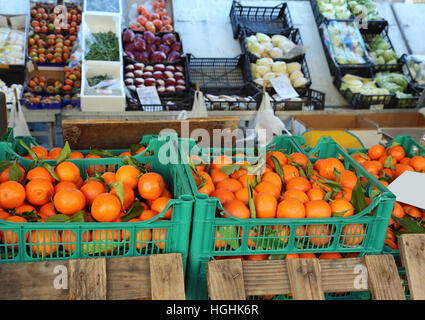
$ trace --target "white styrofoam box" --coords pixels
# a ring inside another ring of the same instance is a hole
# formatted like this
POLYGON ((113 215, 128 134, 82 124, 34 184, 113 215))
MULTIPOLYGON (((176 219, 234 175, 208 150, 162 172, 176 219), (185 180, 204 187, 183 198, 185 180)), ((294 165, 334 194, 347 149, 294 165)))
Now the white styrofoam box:
POLYGON ((120 14, 123 12, 122 0, 85 0, 84 3, 84 12, 97 13, 99 13, 103 15, 107 15, 120 14), (93 8, 90 5, 94 2, 101 2, 104 4, 101 10, 103 11, 89 10, 93 8), (108 10, 108 4, 109 4, 112 3, 115 7, 117 6, 119 11, 105 11, 103 10, 108 10))
POLYGON ((122 64, 122 57, 123 53, 121 37, 121 16, 117 14, 103 15, 103 13, 98 13, 92 12, 83 14, 82 25, 83 38, 82 42, 83 52, 83 61, 88 61, 85 59, 86 47, 86 40, 88 36, 93 33, 106 32, 112 31, 117 37, 119 45, 119 60, 122 64))
POLYGON ((82 73, 81 100, 81 110, 87 112, 124 112, 126 107, 126 102, 124 90, 124 84, 122 76, 123 72, 123 68, 121 62, 88 61, 87 61, 82 63, 82 73), (86 91, 88 85, 87 78, 99 75, 106 75, 113 79, 119 79, 120 89, 120 94, 114 95, 104 95, 100 94, 96 95, 88 95, 86 91))

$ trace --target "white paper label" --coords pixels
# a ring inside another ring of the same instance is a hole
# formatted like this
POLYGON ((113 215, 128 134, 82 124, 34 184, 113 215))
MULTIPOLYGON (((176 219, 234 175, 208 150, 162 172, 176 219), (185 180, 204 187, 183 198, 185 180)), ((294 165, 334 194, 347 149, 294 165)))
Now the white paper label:
POLYGON ((425 210, 425 193, 424 189, 425 181, 425 173, 415 172, 410 171, 406 171, 392 182, 388 187, 389 190, 396 195, 396 201, 411 205, 425 210))
POLYGON ((143 86, 141 87, 136 89, 139 99, 140 103, 143 105, 161 105, 161 101, 158 94, 155 86, 143 86))
POLYGON ((384 105, 380 104, 381 105, 370 105, 370 108, 368 109, 373 110, 382 110, 384 109, 384 105))
POLYGON ((289 78, 285 76, 281 76, 279 77, 270 79, 270 81, 273 87, 277 93, 282 99, 286 99, 298 97, 299 96, 298 94, 292 86, 289 78))

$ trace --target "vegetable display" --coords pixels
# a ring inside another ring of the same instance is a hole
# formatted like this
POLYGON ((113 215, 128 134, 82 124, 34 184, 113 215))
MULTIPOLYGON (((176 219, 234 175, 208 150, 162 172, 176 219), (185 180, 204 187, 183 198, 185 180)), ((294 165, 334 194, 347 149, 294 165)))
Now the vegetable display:
POLYGON ((416 83, 416 84, 420 86, 424 86, 425 84, 425 57, 421 58, 414 56, 407 56, 407 66, 413 79, 416 83))
POLYGON ((328 19, 348 19, 351 17, 351 13, 349 9, 345 0, 317 0, 318 8, 319 6, 320 13, 328 19))
POLYGON ((245 44, 249 52, 250 52, 259 58, 265 58, 280 59, 285 57, 291 50, 297 46, 295 43, 283 35, 277 34, 270 36, 263 33, 257 33, 254 35, 252 35, 246 38, 246 43, 245 44))
POLYGON ((320 27, 323 35, 325 44, 330 54, 338 64, 363 64, 368 63, 366 55, 367 53, 363 39, 359 31, 352 22, 344 22, 332 21, 326 26, 320 27))
POLYGON ((383 20, 383 17, 379 14, 375 3, 371 0, 349 0, 348 3, 349 8, 356 17, 360 15, 366 15, 367 20, 373 21, 374 20, 383 20))
POLYGON ((397 57, 395 51, 391 49, 389 44, 384 37, 380 35, 376 35, 369 43, 369 55, 373 63, 382 65, 393 64, 398 64, 397 57))
POLYGON ((413 97, 412 94, 406 92, 408 86, 408 82, 407 78, 403 74, 396 72, 378 72, 375 77, 376 82, 381 88, 385 88, 391 93, 395 93, 398 98, 404 98, 413 97))
POLYGON ((129 15, 130 27, 132 30, 139 31, 151 31, 152 33, 165 32, 172 32, 174 29, 172 25, 172 20, 168 14, 166 7, 165 9, 166 1, 164 0, 155 0, 153 3, 153 12, 149 10, 146 6, 142 5, 138 5, 136 10, 136 3, 131 7, 129 15))
POLYGON ((289 78, 293 87, 295 88, 304 87, 308 82, 303 73, 301 69, 301 64, 297 62, 286 63, 283 61, 274 61, 270 58, 261 58, 256 61, 256 63, 251 63, 251 70, 253 75, 253 79, 256 84, 261 87, 262 87, 265 82, 266 87, 272 87, 270 79, 275 78, 282 76, 285 76, 289 78))
POLYGON ((346 74, 342 79, 340 90, 344 91, 348 89, 355 93, 359 93, 365 95, 388 95, 390 94, 389 90, 385 88, 381 88, 377 87, 375 81, 369 78, 365 78, 350 74, 346 74))
POLYGON ((93 33, 92 36, 93 37, 90 41, 86 38, 87 47, 89 47, 88 51, 85 56, 86 60, 120 61, 119 44, 117 36, 113 32, 109 31, 110 32, 105 32, 93 33))

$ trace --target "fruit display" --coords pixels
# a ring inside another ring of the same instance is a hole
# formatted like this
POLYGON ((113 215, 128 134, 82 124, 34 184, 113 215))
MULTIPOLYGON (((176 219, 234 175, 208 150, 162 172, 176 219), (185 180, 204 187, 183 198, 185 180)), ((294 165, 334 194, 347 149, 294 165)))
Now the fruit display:
POLYGON ((25 62, 25 32, 8 28, 0 28, 0 65, 23 65, 25 62))
POLYGON ((34 93, 29 92, 25 92, 21 100, 21 105, 25 106, 29 109, 58 109, 62 108, 62 99, 61 95, 57 94, 58 95, 45 96, 34 93))
POLYGON ((153 6, 150 10, 146 5, 138 5, 134 4, 131 8, 129 16, 129 20, 130 28, 135 31, 149 31, 153 33, 173 32, 174 30, 172 24, 173 22, 168 13, 166 7, 166 0, 153 0, 153 6))
POLYGON ((64 69, 65 74, 64 75, 65 80, 64 81, 64 85, 62 88, 63 93, 68 94, 74 93, 78 93, 80 92, 81 84, 81 67, 79 64, 76 68, 71 68, 67 65, 64 69))
POLYGON ((123 31, 122 37, 124 52, 127 57, 132 60, 143 63, 150 62, 154 63, 175 62, 180 60, 182 53, 182 44, 179 40, 177 33, 167 33, 156 35, 150 31, 146 31, 142 33, 136 33, 129 29, 123 31))
POLYGON ((164 64, 160 63, 156 64, 146 64, 138 62, 136 63, 130 63, 125 66, 124 82, 128 89, 134 91, 138 88, 146 86, 155 86, 158 94, 171 93, 182 91, 186 89, 185 75, 183 66, 178 64, 164 64))
POLYGON ((352 18, 351 17, 351 13, 349 9, 345 0, 316 0, 319 8, 320 13, 328 19, 340 19, 344 20, 352 18))
POLYGON ((375 81, 381 88, 385 88, 391 93, 395 93, 398 98, 406 98, 413 97, 412 93, 407 93, 408 85, 408 80, 405 75, 398 72, 378 72, 375 77, 375 81))
POLYGON ((28 42, 28 55, 34 62, 44 64, 59 64, 61 65, 68 64, 70 61, 72 49, 76 40, 77 40, 77 36, 75 35, 49 34, 48 35, 35 33, 29 35, 28 42))
POLYGON ((54 7, 46 6, 41 4, 37 4, 31 8, 31 19, 30 24, 34 31, 34 32, 48 34, 46 33, 64 34, 66 33, 71 35, 79 33, 82 16, 82 11, 78 6, 68 7, 67 8, 66 24, 63 26, 55 26, 55 21, 57 20, 57 16, 54 11, 54 7))
POLYGON ((265 82, 266 87, 271 87, 272 85, 270 79, 279 77, 283 75, 289 78, 293 87, 298 88, 304 87, 308 82, 304 75, 302 71, 301 64, 297 62, 286 63, 283 61, 274 61, 270 58, 261 58, 256 61, 256 63, 251 63, 251 69, 253 77, 254 82, 261 88, 265 82))
MULTIPOLYGON (((371 174, 377 178, 384 186, 387 186, 401 175, 405 171, 421 172, 425 174, 425 159, 420 152, 411 154, 398 142, 392 142, 389 146, 385 147, 381 145, 372 145, 369 149, 360 151, 355 151, 350 155, 371 174)), ((425 210, 396 201, 392 212, 392 216, 388 227, 385 242, 386 245, 395 250, 399 249, 397 242, 397 236, 405 232, 425 233, 425 220, 425 210)), ((376 196, 378 193, 376 190, 372 192, 372 197, 376 196)))
POLYGON ((344 91, 345 90, 349 90, 354 93, 359 93, 365 95, 389 95, 390 91, 385 88, 381 88, 377 87, 376 83, 377 82, 370 78, 366 78, 350 74, 346 74, 342 79, 340 90, 344 91))
POLYGON ((390 48, 390 45, 386 39, 381 35, 375 35, 367 45, 368 49, 369 56, 372 62, 376 64, 383 65, 395 65, 398 63, 397 56, 394 50, 390 48))
POLYGON ((85 59, 88 60, 115 61, 120 61, 120 56, 119 41, 115 33, 110 31, 108 32, 101 32, 92 34, 86 38, 86 48, 85 59))
POLYGON ((383 20, 383 18, 378 12, 375 2, 372 0, 349 0, 348 5, 351 11, 356 17, 360 15, 365 16, 366 16, 366 19, 370 21, 383 20))
POLYGON ((285 36, 280 34, 270 35, 272 36, 262 33, 257 33, 254 35, 248 36, 245 40, 245 44, 248 51, 254 55, 259 58, 264 58, 281 59, 286 57, 290 52, 293 49, 298 45, 292 41, 285 36))
POLYGON ((335 61, 339 64, 364 64, 368 63, 367 53, 363 39, 359 31, 352 22, 344 22, 332 21, 327 25, 320 27, 322 33, 325 46, 328 52, 333 59, 335 61))

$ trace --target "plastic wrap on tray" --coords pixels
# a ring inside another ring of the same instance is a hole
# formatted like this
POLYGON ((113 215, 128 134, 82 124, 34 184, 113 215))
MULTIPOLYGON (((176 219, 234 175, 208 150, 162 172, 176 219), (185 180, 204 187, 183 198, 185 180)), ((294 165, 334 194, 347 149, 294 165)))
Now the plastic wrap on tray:
POLYGON ((24 57, 25 47, 25 32, 11 29, 9 28, 0 28, 0 64, 9 65, 23 65, 25 61, 25 55, 24 57))
POLYGON ((346 22, 332 21, 328 24, 321 27, 325 45, 333 59, 339 64, 365 64, 369 63, 367 56, 367 51, 362 37, 359 31, 353 22, 346 22))
POLYGON ((425 56, 406 55, 405 59, 406 65, 408 69, 407 71, 409 72, 415 85, 419 86, 420 87, 425 87, 425 56))

